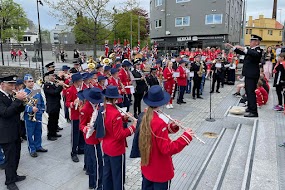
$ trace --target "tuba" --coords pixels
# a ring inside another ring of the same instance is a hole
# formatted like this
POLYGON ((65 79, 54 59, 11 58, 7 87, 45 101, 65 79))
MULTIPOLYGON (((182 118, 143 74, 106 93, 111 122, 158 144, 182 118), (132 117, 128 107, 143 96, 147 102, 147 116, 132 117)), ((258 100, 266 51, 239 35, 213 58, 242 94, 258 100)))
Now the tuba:
POLYGON ((109 58, 113 61, 111 62, 115 62, 116 58, 116 54, 115 53, 111 53, 109 56, 109 58))
POLYGON ((103 64, 107 66, 108 65, 112 62, 112 60, 108 58, 104 58, 102 62, 103 64))
POLYGON ((204 65, 201 61, 200 63, 200 67, 198 72, 197 73, 199 77, 202 77, 205 72, 204 67, 204 65))

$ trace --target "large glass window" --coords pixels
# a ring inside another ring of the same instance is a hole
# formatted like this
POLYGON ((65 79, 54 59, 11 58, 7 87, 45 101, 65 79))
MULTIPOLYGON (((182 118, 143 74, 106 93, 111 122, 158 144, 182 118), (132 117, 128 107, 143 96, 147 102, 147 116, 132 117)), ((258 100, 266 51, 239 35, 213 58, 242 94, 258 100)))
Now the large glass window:
POLYGON ((190 26, 190 16, 185 16, 187 17, 179 17, 175 18, 175 25, 176 27, 185 26, 190 26))
POLYGON ((205 24, 222 24, 222 19, 223 15, 221 14, 209 14, 211 15, 206 15, 205 22, 205 24))
POLYGON ((155 4, 156 8, 157 6, 161 6, 163 1, 164 0, 155 0, 155 4))

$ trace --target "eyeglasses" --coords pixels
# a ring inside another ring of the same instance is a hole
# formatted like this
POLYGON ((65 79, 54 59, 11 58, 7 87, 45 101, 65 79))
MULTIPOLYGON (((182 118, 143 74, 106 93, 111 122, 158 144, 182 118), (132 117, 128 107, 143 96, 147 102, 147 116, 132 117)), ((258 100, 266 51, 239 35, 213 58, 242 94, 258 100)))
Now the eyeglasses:
POLYGON ((27 81, 27 83, 33 83, 35 81, 27 81))

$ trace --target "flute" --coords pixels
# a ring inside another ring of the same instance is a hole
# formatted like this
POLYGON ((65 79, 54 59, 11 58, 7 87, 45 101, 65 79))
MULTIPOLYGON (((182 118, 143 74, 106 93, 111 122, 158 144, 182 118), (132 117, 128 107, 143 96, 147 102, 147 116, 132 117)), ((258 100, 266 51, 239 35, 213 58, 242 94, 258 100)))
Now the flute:
MULTIPOLYGON (((174 124, 178 126, 180 128, 186 131, 187 129, 187 128, 183 126, 174 119, 172 118, 168 115, 160 110, 157 111, 162 114, 166 117, 173 122, 174 122, 174 124)), ((197 139, 197 140, 203 144, 205 144, 205 142, 194 134, 193 137, 197 139)))
POLYGON ((127 112, 126 112, 119 107, 117 105, 116 107, 119 111, 120 112, 127 116, 134 121, 137 121, 137 119, 133 116, 127 112))

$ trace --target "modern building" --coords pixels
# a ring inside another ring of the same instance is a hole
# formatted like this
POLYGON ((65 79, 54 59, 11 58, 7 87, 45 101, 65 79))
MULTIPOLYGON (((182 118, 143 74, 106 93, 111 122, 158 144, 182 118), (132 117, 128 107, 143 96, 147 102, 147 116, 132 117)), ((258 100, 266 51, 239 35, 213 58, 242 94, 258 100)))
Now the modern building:
POLYGON ((228 42, 235 44, 240 42, 242 31, 243 14, 244 0, 150 0, 150 38, 158 43, 158 49, 171 50, 179 49, 188 47, 190 48, 199 47, 199 48, 211 46, 222 46, 223 43, 228 42))
POLYGON ((75 36, 72 31, 71 28, 65 25, 62 25, 56 24, 55 29, 51 30, 50 33, 50 39, 52 44, 75 44, 75 36))
POLYGON ((284 26, 275 19, 269 18, 264 18, 264 15, 260 15, 258 19, 254 19, 254 21, 252 16, 249 16, 249 20, 248 20, 246 28, 245 41, 245 45, 249 46, 249 45, 251 34, 255 34, 261 36, 263 39, 261 43, 261 47, 265 48, 269 46, 274 46, 278 44, 281 44, 283 40, 284 30, 284 26))

